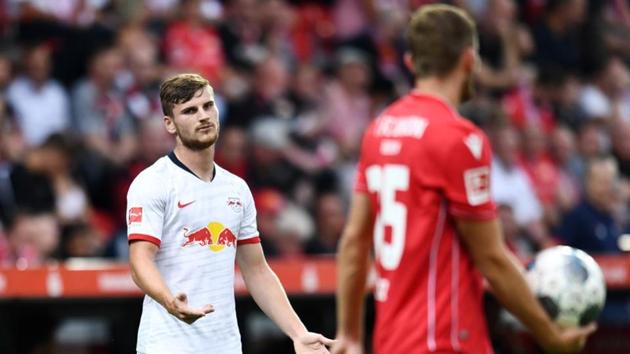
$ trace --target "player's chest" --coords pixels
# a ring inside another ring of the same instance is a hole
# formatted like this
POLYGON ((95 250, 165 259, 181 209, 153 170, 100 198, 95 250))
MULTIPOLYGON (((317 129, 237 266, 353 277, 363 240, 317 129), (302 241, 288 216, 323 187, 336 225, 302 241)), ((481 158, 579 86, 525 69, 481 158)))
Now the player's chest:
POLYGON ((173 188, 171 202, 167 207, 169 215, 166 219, 170 227, 181 229, 195 230, 201 227, 231 230, 234 234, 238 233, 243 215, 243 200, 240 191, 230 184, 214 184, 190 183, 188 184, 180 184, 173 188))

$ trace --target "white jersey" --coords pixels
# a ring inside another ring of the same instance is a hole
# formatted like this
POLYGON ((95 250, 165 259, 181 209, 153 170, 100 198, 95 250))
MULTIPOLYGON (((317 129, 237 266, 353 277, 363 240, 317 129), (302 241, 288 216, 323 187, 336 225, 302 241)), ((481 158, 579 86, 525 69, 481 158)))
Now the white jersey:
POLYGON ((244 181, 215 164, 215 176, 210 183, 200 179, 171 153, 157 161, 138 175, 130 186, 127 199, 128 240, 142 240, 152 242, 160 247, 156 255, 156 264, 167 285, 173 294, 181 292, 187 294, 189 305, 195 309, 211 303, 215 311, 190 325, 179 320, 167 312, 165 308, 148 296, 144 298, 142 315, 139 328, 137 347, 138 352, 147 354, 162 353, 216 353, 229 354, 242 352, 235 310, 234 275, 236 245, 260 242, 256 224, 256 211, 251 192, 244 181))

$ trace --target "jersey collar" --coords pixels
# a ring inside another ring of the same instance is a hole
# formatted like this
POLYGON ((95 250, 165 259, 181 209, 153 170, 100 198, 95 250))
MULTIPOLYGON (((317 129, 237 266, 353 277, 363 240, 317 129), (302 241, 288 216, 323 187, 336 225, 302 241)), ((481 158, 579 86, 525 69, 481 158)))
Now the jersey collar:
MULTIPOLYGON (((193 175, 197 178, 203 181, 203 180, 190 169, 182 162, 178 159, 173 150, 167 156, 175 165, 181 168, 187 172, 193 175)), ((214 181, 217 172, 217 168, 216 163, 214 166, 212 178, 210 182, 214 181)))

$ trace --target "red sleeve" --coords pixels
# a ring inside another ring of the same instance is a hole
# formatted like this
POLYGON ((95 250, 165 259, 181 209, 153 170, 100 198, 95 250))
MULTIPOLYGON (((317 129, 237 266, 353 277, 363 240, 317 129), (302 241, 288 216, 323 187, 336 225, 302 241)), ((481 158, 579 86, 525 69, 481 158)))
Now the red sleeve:
POLYGON ((496 207, 491 197, 490 186, 491 165, 492 155, 491 148, 487 138, 484 133, 476 129, 467 129, 466 134, 459 134, 447 147, 444 158, 444 190, 449 203, 449 210, 452 215, 458 218, 484 220, 496 218, 496 207))

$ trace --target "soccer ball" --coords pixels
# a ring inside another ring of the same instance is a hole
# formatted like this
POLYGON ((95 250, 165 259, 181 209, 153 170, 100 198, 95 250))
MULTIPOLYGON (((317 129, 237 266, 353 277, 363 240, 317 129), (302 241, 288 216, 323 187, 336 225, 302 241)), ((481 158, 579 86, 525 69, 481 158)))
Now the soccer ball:
POLYGON ((606 287, 602 271, 594 259, 583 251, 566 246, 557 246, 541 251, 529 265, 527 276, 531 287, 550 317, 559 325, 565 327, 573 327, 585 325, 596 320, 604 305, 606 294, 606 287))

